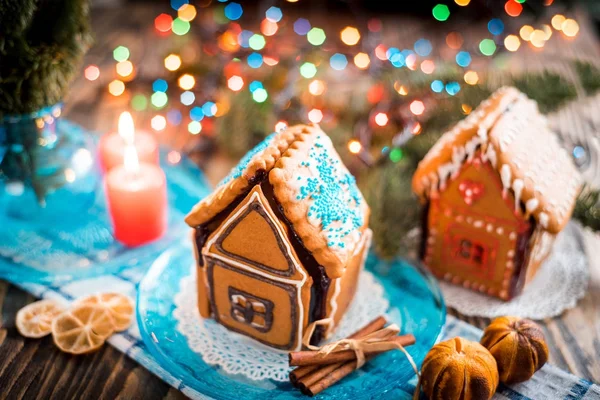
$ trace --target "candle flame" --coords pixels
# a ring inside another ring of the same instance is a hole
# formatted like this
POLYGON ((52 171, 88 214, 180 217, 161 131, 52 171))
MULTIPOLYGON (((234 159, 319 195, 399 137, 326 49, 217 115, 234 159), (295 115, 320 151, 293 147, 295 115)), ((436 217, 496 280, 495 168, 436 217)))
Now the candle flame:
POLYGON ((139 161, 137 152, 134 146, 129 145, 124 148, 124 166, 126 171, 130 172, 135 173, 139 171, 139 161))
POLYGON ((135 131, 134 123, 131 114, 126 111, 120 114, 118 125, 118 132, 128 146, 133 145, 134 141, 135 131))

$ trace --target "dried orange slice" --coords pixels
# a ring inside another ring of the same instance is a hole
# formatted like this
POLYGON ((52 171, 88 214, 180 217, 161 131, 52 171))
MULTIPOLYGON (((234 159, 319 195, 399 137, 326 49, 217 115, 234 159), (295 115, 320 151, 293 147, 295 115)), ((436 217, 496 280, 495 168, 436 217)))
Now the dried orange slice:
POLYGON ((134 312, 133 300, 127 296, 117 293, 100 293, 76 300, 74 304, 75 306, 84 304, 105 306, 108 309, 113 320, 116 331, 122 331, 128 328, 131 324, 134 312))
POLYGON ((16 325, 17 329, 22 336, 30 338, 41 338, 51 333, 52 321, 65 310, 58 302, 51 300, 41 300, 30 304, 22 308, 17 312, 16 319, 16 325))
POLYGON ((95 305, 84 305, 74 307, 55 318, 52 324, 52 333, 54 342, 59 349, 65 352, 73 354, 83 354, 91 352, 101 347, 104 343, 106 339, 114 333, 114 323, 109 311, 106 307, 95 305))

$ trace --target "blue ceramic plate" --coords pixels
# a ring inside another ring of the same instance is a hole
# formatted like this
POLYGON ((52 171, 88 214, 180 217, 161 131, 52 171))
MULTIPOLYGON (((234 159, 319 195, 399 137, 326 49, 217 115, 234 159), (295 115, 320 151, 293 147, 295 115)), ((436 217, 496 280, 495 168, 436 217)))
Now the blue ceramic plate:
MULTIPOLYGON (((56 211, 57 215, 70 215, 41 222, 35 218, 9 218, 0 211, 0 278, 17 283, 37 283, 58 285, 67 281, 114 273, 139 263, 142 259, 155 258, 183 236, 187 236, 188 228, 183 219, 196 202, 210 193, 211 189, 200 170, 184 156, 176 165, 166 161, 167 151, 161 151, 161 166, 166 174, 169 209, 168 231, 159 239, 146 245, 134 248, 127 248, 114 239, 105 201, 101 175, 97 163, 86 176, 84 184, 86 195, 77 197, 85 200, 88 204, 71 204, 67 201, 56 201, 64 210, 56 211)), ((69 121, 61 120, 59 127, 81 142, 82 147, 96 155, 94 135, 69 121)))
MULTIPOLYGON (((220 368, 206 364, 199 355, 190 349, 185 336, 176 329, 177 321, 173 315, 175 295, 180 291, 180 280, 189 274, 189 267, 193 262, 193 256, 189 245, 181 243, 162 254, 154 263, 139 286, 137 303, 138 321, 144 343, 163 368, 181 381, 181 388, 188 388, 214 399, 294 399, 307 398, 287 382, 263 381, 253 381, 240 375, 230 375, 220 368)), ((414 333, 418 343, 407 348, 419 367, 427 352, 439 338, 446 318, 446 310, 440 290, 434 278, 420 267, 404 260, 385 262, 371 254, 368 258, 366 268, 373 272, 382 285, 391 306, 387 313, 401 320, 402 333, 414 333)), ((396 351, 384 354, 367 363, 363 368, 315 397, 321 399, 352 399, 405 398, 410 399, 414 390, 414 382, 408 382, 416 375, 402 352, 396 351)))

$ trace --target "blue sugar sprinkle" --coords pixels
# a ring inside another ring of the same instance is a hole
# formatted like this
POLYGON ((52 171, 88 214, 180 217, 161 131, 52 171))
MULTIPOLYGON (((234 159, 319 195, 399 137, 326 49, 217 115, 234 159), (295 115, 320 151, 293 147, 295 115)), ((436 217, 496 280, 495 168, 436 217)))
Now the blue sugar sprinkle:
POLYGON ((244 156, 242 158, 236 167, 234 167, 231 171, 217 186, 221 186, 241 176, 248 166, 248 165, 253 157, 267 148, 271 143, 276 134, 272 133, 256 146, 252 149, 244 156))
MULTIPOLYGON (((314 216, 320 220, 323 231, 328 232, 336 232, 336 235, 326 235, 330 239, 342 239, 362 227, 364 218, 361 208, 362 197, 356 184, 355 178, 343 168, 339 168, 339 160, 332 156, 327 147, 317 140, 314 146, 309 153, 308 161, 301 161, 299 166, 307 166, 314 165, 319 176, 306 178, 299 190, 299 200, 311 199, 312 203, 309 207, 308 216, 314 216), (345 229, 334 224, 345 224, 351 224, 351 229, 345 229)), ((344 248, 345 244, 341 242, 328 241, 328 246, 344 248)))

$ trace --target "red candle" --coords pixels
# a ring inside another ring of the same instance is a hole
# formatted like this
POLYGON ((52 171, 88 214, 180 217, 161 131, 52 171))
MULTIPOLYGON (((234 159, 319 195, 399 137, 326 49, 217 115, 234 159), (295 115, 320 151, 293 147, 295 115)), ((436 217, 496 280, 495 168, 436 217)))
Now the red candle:
POLYGON ((138 246, 158 238, 165 232, 167 225, 167 206, 166 179, 164 173, 158 166, 147 163, 138 163, 135 147, 129 146, 124 149, 124 164, 111 169, 105 177, 105 186, 109 211, 114 229, 114 235, 116 239, 127 246, 138 246))
POLYGON ((153 136, 145 132, 136 132, 134 126, 132 117, 129 112, 124 112, 119 116, 118 132, 106 134, 100 139, 99 148, 100 162, 103 170, 108 171, 117 166, 123 164, 125 147, 132 146, 136 149, 140 162, 158 165, 159 161, 158 145, 153 136))

